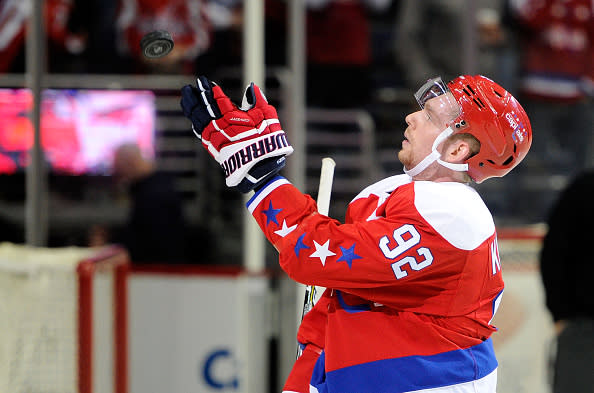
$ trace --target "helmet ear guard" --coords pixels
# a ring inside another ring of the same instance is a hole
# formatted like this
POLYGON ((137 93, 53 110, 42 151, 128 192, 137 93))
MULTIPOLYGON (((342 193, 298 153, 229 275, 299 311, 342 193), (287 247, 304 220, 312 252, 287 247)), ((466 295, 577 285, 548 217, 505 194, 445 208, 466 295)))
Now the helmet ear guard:
POLYGON ((459 77, 448 83, 448 87, 461 107, 461 114, 452 124, 455 133, 467 133, 472 135, 480 142, 481 147, 478 153, 467 160, 468 166, 468 174, 475 182, 479 183, 491 177, 502 177, 510 171, 521 162, 529 150, 532 139, 532 132, 528 116, 517 100, 508 92, 490 79, 479 75, 475 76, 465 75, 459 77))

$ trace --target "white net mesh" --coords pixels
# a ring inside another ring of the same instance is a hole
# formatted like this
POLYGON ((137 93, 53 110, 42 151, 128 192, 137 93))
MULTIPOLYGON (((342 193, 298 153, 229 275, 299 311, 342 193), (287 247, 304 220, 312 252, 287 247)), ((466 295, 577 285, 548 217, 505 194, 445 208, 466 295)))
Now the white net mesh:
POLYGON ((77 392, 77 382, 78 364, 77 358, 78 286, 76 267, 80 261, 90 256, 90 250, 77 248, 57 249, 32 248, 5 243, 0 245, 0 392, 21 393, 62 393, 77 392))
POLYGON ((532 226, 517 228, 503 228, 498 231, 498 241, 500 257, 503 271, 509 270, 516 271, 536 271, 539 267, 539 262, 540 252, 542 245, 542 239, 546 232, 546 227, 541 225, 532 226))

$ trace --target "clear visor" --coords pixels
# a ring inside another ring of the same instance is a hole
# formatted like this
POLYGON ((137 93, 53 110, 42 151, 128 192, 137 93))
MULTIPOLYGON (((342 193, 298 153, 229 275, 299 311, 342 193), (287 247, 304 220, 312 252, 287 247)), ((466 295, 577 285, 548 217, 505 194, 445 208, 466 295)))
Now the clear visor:
POLYGON ((429 79, 429 80, 417 90, 414 96, 420 106, 427 114, 433 123, 440 129, 444 129, 449 126, 452 122, 460 116, 461 112, 461 107, 447 86, 440 77, 429 79))

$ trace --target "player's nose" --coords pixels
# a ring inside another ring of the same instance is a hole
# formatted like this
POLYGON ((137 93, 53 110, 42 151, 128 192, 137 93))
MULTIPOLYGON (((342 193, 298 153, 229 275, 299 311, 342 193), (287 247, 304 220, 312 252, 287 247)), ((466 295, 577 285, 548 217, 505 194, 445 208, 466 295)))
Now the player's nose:
POLYGON ((406 123, 409 127, 413 127, 415 116, 418 112, 414 112, 409 114, 405 117, 405 121, 406 123))

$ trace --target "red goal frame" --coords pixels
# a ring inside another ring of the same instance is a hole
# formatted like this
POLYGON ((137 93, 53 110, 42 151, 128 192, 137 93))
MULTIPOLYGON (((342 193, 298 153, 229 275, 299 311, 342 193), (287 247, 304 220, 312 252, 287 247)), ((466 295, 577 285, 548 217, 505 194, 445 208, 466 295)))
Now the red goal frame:
POLYGON ((109 247, 92 257, 81 261, 77 267, 78 283, 78 383, 79 393, 93 393, 93 371, 94 353, 95 349, 93 343, 93 304, 94 300, 93 296, 94 278, 95 273, 101 270, 112 270, 114 276, 113 280, 114 340, 114 393, 128 393, 128 341, 127 337, 128 329, 128 277, 130 269, 130 261, 127 252, 119 247, 109 247))

